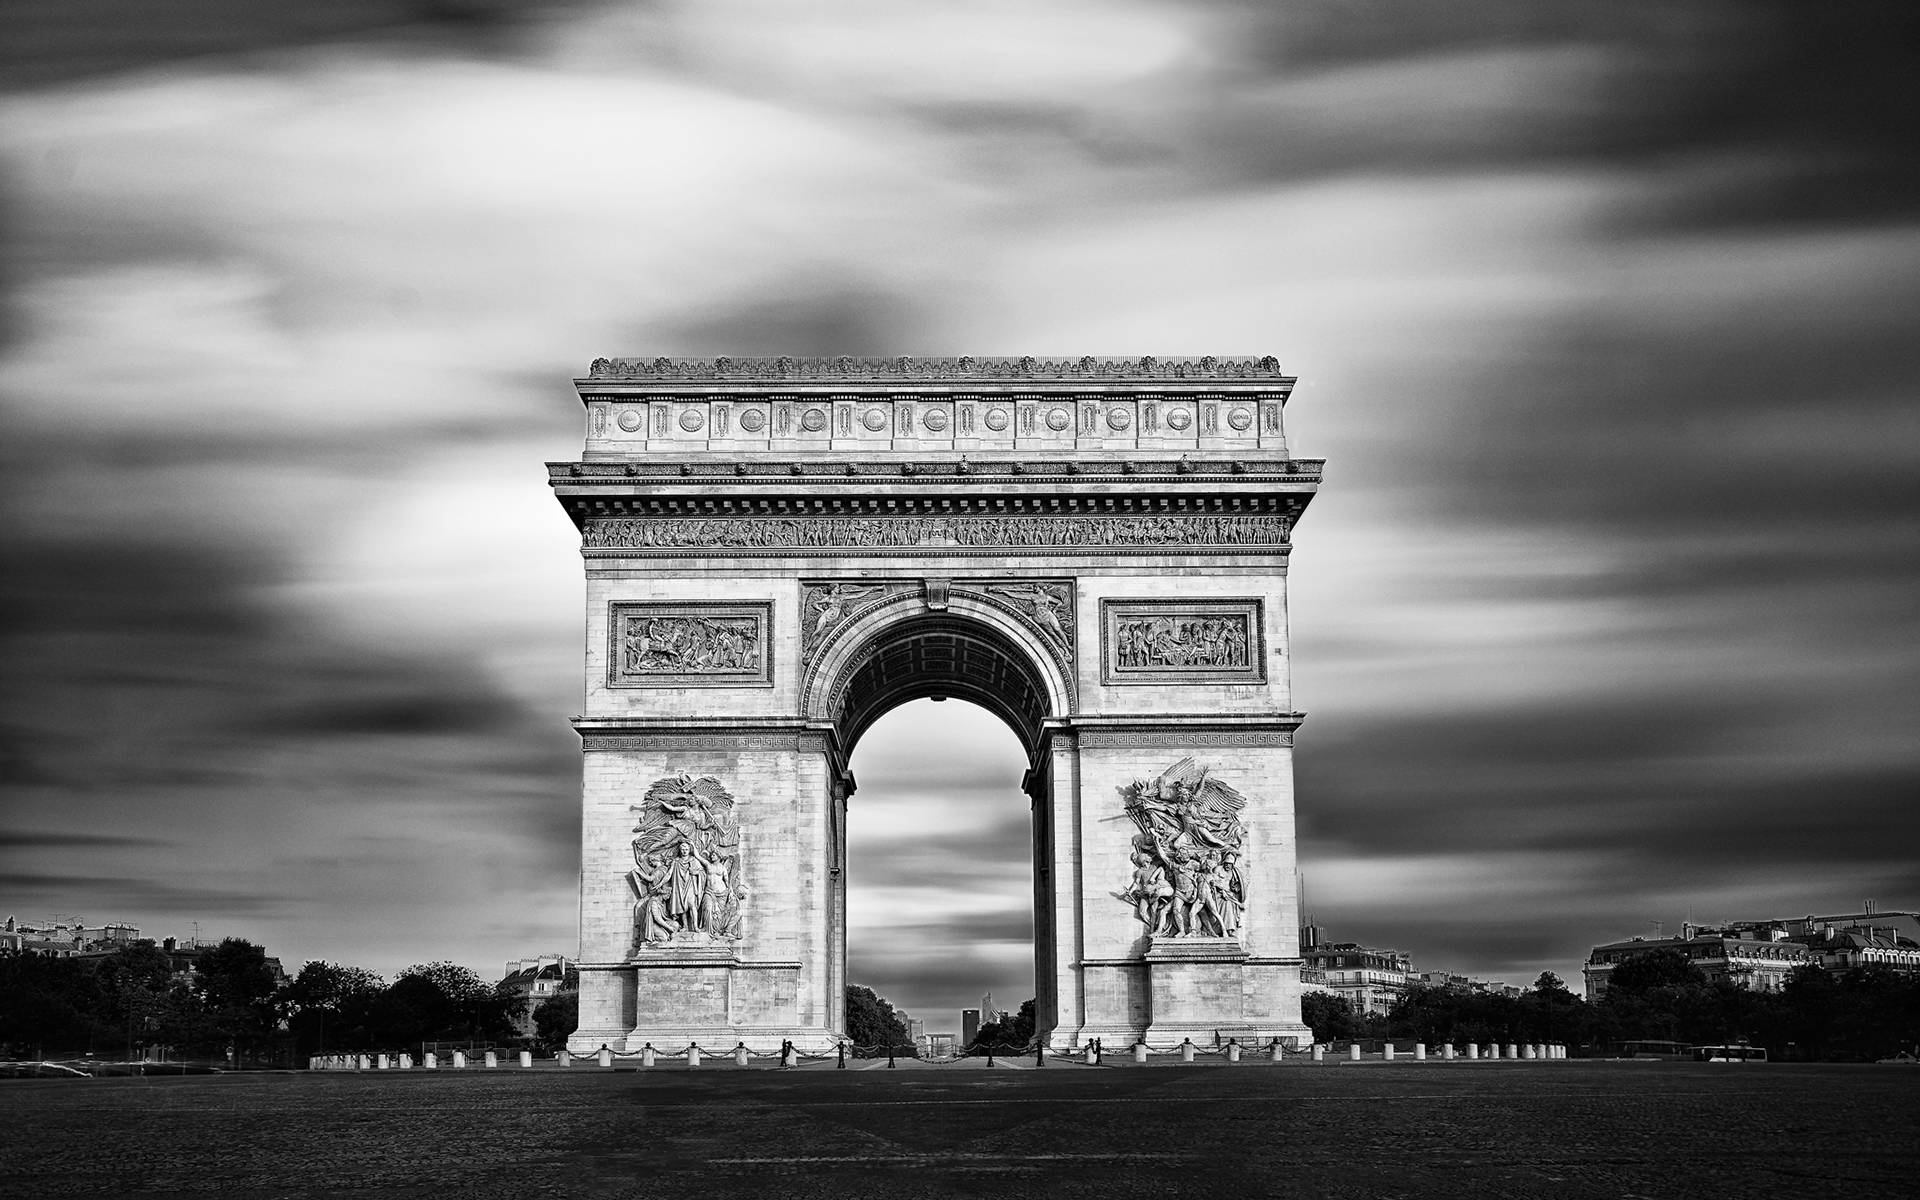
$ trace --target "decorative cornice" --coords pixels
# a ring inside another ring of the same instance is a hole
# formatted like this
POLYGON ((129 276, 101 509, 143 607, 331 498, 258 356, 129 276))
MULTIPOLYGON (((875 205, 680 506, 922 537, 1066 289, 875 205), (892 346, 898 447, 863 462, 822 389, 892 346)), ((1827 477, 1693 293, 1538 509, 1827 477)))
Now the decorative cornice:
POLYGON ((1274 356, 1222 358, 1212 356, 1174 357, 1043 359, 1032 357, 893 357, 889 358, 823 357, 720 357, 713 359, 673 358, 599 358, 592 362, 587 380, 759 380, 1056 379, 1083 380, 1284 379, 1280 364, 1274 356))
POLYGON ((652 483, 678 478, 718 480, 881 478, 927 482, 996 482, 1090 481, 1090 477, 1123 477, 1134 483, 1180 481, 1195 475, 1242 477, 1243 483, 1319 483, 1323 477, 1325 459, 1258 460, 1206 451, 1197 456, 1163 460, 1048 460, 972 459, 963 451, 924 461, 855 460, 847 458, 774 461, 721 458, 677 461, 628 461, 600 460, 546 463, 550 485, 615 484, 642 478, 652 483))

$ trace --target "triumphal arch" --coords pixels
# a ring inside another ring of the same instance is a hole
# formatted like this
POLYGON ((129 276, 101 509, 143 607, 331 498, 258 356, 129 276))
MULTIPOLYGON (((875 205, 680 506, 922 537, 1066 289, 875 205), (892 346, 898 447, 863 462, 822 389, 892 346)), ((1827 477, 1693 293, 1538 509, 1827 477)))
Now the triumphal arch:
POLYGON ((1001 717, 1023 742, 1031 802, 1038 1026, 1050 1047, 1234 1038, 1302 1040, 1295 845, 1286 577, 1291 531, 1320 482, 1322 463, 1290 452, 1283 411, 1294 382, 1272 358, 720 358, 597 359, 576 386, 585 407, 585 449, 579 461, 549 465, 551 486, 580 533, 587 585, 581 928, 581 1002, 573 1050, 753 1046, 829 1047, 844 1028, 848 820, 853 746, 882 713, 915 698, 965 698, 1001 717))

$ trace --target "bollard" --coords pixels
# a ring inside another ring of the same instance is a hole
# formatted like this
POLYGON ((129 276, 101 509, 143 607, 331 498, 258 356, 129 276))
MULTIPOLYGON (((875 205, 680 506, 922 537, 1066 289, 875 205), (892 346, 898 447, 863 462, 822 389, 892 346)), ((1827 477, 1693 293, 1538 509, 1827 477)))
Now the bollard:
POLYGON ((1423 1043, 1417 1043, 1414 1048, 1413 1055, 1415 1061, 1425 1061, 1427 1057, 1427 1046, 1423 1043))
POLYGON ((484 1055, 484 1067, 491 1069, 496 1069, 499 1065, 498 1056, 495 1050, 487 1050, 484 1055))
POLYGON ((526 1050, 521 1050, 518 1054, 518 1061, 521 1068, 530 1068, 532 1065, 532 1055, 530 1051, 526 1050))
POLYGON ((783 1067, 789 1068, 797 1066, 798 1058, 797 1052, 790 1038, 783 1041, 781 1056, 781 1063, 783 1067))
POLYGON ((1350 1061, 1360 1061, 1362 1056, 1362 1047, 1356 1042, 1350 1044, 1349 1055, 1350 1061))
MULTIPOLYGON (((846 1070, 846 1047, 844 1041, 837 1044, 837 1069, 846 1070)), ((991 1066, 991 1056, 989 1062, 991 1066)))
POLYGON ((1325 1052, 1325 1046, 1316 1043, 1311 1047, 1310 1056, 1312 1062, 1319 1063, 1324 1062, 1325 1052))
POLYGON ((562 1048, 556 1055, 558 1063, 561 1067, 566 1068, 571 1067, 572 1058, 569 1052, 562 1048))
POLYGON ((370 1057, 364 1054, 358 1056, 356 1069, 361 1071, 372 1069, 372 1065, 370 1057))
POLYGON ((734 1052, 734 1059, 736 1066, 745 1067, 749 1065, 750 1053, 743 1042, 738 1043, 734 1052))
POLYGON ((1241 1058, 1241 1049, 1236 1040, 1230 1039, 1228 1043, 1226 1055, 1228 1063, 1238 1063, 1241 1058))
POLYGON ((436 1052, 427 1052, 424 1057, 423 1067, 427 1070, 434 1070, 438 1069, 438 1057, 436 1052))
POLYGON ((469 1065, 465 1051, 455 1050, 453 1057, 453 1065, 455 1069, 465 1069, 469 1065))
POLYGON ((613 1064, 613 1055, 609 1046, 603 1043, 597 1052, 597 1061, 599 1066, 604 1067, 611 1067, 613 1064))
POLYGON ((1132 1045, 1133 1060, 1137 1064, 1143 1064, 1147 1061, 1148 1049, 1143 1042, 1137 1042, 1132 1045))
POLYGON ((687 1053, 687 1064, 690 1070, 700 1067, 702 1062, 702 1053, 696 1042, 689 1045, 687 1053))
POLYGON ((1183 1037, 1180 1053, 1183 1064, 1194 1062, 1195 1048, 1190 1039, 1183 1037))
POLYGON ((1517 1044, 1510 1043, 1505 1046, 1504 1058, 1511 1060, 1520 1058, 1517 1044))
POLYGON ((1383 1061, 1393 1061, 1396 1056, 1396 1046, 1390 1041, 1383 1043, 1383 1061))
POLYGON ((1095 1061, 1095 1053, 1093 1045, 1090 1040, 1083 1048, 1083 1063, 1086 1065, 1094 1065, 1095 1061))
POLYGON ((1272 1040, 1270 1048, 1270 1062, 1277 1064, 1283 1062, 1284 1048, 1280 1039, 1276 1037, 1272 1040))
POLYGON ((1036 1061, 1035 1065, 1036 1069, 1045 1067, 1045 1048, 1044 1043, 1036 1046, 1036 1061))
POLYGON ((1442 1056, 1445 1061, 1454 1061, 1457 1055, 1456 1049, 1451 1043, 1447 1043, 1442 1048, 1442 1056))
POLYGON ((403 1070, 408 1070, 412 1069, 414 1064, 412 1057, 409 1053, 402 1053, 399 1057, 399 1068, 403 1070))

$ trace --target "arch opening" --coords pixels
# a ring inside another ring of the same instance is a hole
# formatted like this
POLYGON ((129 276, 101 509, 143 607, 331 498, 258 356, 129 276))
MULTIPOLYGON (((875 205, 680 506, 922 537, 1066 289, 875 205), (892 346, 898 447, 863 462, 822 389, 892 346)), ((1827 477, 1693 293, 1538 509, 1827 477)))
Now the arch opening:
POLYGON ((1031 764, 1039 750, 1043 720, 1059 712, 1061 684, 1040 665, 1043 660, 1016 635, 975 614, 919 611, 911 615, 883 614, 849 636, 831 668, 823 673, 814 711, 834 722, 849 755, 873 723, 898 706, 920 699, 961 699, 976 705, 1002 720, 1018 739, 1031 764))
POLYGON ((959 698, 938 705, 920 698, 891 709, 871 725, 851 763, 861 785, 847 815, 847 982, 872 988, 933 1033, 964 1033, 959 1010, 980 1005, 985 994, 1010 1011, 1034 994, 1036 918, 1031 810, 1022 791, 1025 755, 1001 717, 959 698))

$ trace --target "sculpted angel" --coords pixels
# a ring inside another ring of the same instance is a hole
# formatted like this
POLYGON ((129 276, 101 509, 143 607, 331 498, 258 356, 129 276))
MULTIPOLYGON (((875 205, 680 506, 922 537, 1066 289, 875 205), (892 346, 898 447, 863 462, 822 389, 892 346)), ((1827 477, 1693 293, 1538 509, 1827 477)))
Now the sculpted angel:
POLYGON ((841 620, 849 609, 871 596, 882 591, 882 587, 835 583, 815 593, 809 602, 814 612, 813 636, 818 638, 841 620))

